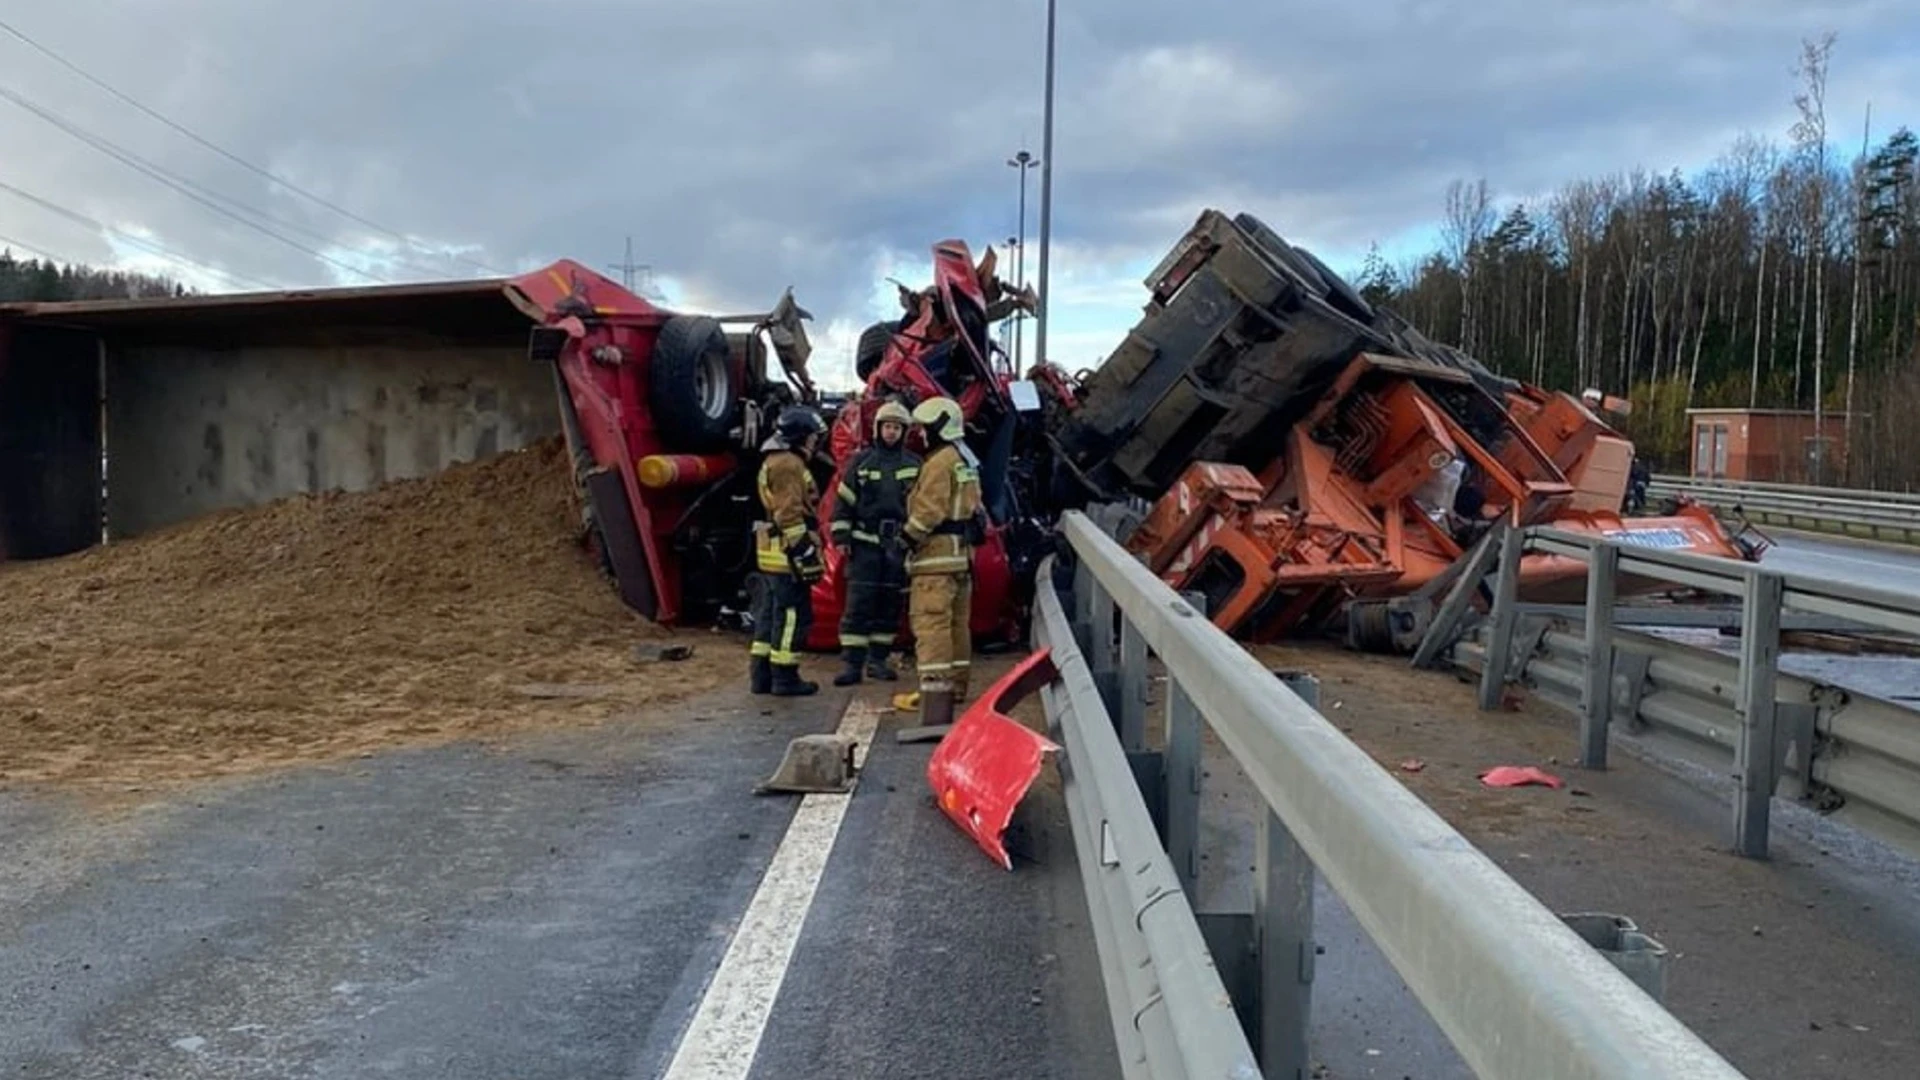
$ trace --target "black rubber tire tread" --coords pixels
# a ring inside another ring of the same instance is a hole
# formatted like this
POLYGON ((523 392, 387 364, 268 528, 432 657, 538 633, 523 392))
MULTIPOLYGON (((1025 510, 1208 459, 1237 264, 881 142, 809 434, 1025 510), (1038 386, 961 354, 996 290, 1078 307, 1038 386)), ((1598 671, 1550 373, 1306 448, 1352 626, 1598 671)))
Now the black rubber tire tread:
POLYGON ((864 384, 883 361, 887 347, 895 333, 895 323, 883 321, 870 325, 861 333, 856 350, 855 372, 858 379, 864 384))
POLYGON ((1375 317, 1374 309, 1348 282, 1307 249, 1296 246, 1294 250, 1314 267, 1328 287, 1325 296, 1330 306, 1366 325, 1371 326, 1375 317))
POLYGON ((1322 296, 1326 295, 1328 286, 1311 263, 1301 258, 1298 252, 1260 219, 1249 213, 1239 213, 1234 219, 1234 223, 1251 237, 1262 251, 1278 266, 1298 279, 1309 292, 1322 296))
POLYGON ((744 379, 720 323, 706 316, 676 315, 661 327, 652 355, 649 383, 653 420, 670 452, 701 453, 726 449, 739 406, 744 379), (727 381, 724 391, 725 408, 718 417, 704 410, 695 386, 696 373, 709 353, 718 353, 722 358, 727 381))

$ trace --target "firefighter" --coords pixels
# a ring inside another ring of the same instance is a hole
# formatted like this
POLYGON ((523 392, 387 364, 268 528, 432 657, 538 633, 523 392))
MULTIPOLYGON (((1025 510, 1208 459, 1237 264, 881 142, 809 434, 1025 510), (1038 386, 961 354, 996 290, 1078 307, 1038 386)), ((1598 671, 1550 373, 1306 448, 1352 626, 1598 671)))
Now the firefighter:
POLYGON ((865 676, 894 682, 899 675, 887 662, 899 620, 905 577, 901 531, 907 516, 907 495, 920 471, 920 458, 905 447, 905 435, 913 417, 903 405, 891 400, 880 407, 874 418, 874 443, 849 462, 836 493, 831 532, 835 545, 847 553, 847 589, 844 613, 839 629, 844 667, 834 680, 836 686, 855 685, 865 676))
POLYGON ((817 684, 799 678, 799 650, 812 620, 810 586, 824 575, 817 524, 818 490, 808 465, 826 428, 823 419, 812 408, 793 406, 779 414, 774 435, 762 448, 766 452, 758 476, 758 496, 767 520, 756 522, 756 561, 761 583, 754 610, 754 639, 750 649, 752 693, 802 697, 817 692, 817 684))
POLYGON ((976 458, 964 443, 964 418, 960 406, 949 397, 935 397, 918 404, 911 416, 926 432, 929 451, 908 498, 908 518, 903 531, 910 551, 905 565, 910 579, 910 625, 914 635, 919 684, 917 704, 923 726, 951 724, 956 701, 964 704, 970 671, 971 555, 986 536, 976 458))

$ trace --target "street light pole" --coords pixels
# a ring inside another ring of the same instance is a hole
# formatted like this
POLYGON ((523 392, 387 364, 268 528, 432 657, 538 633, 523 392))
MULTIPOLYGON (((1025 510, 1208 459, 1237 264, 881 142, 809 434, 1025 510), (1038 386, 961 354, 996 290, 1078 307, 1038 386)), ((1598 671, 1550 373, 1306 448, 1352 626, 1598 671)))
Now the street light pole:
POLYGON ((1036 335, 1036 363, 1047 363, 1047 338, 1051 192, 1051 179, 1054 163, 1053 142, 1056 0, 1047 0, 1047 15, 1043 134, 1041 169, 1040 244, 1038 273, 1036 335))
MULTIPOLYGON (((1025 286, 1024 267, 1024 249, 1026 222, 1026 182, 1028 169, 1040 163, 1027 150, 1022 149, 1006 163, 1010 166, 1018 169, 1020 177, 1018 238, 1014 258, 1015 288, 1025 286)), ((1022 349, 1024 336, 1024 313, 1016 312, 1014 317, 1015 333, 1013 350, 1014 372, 1016 377, 1020 374, 1022 349)))

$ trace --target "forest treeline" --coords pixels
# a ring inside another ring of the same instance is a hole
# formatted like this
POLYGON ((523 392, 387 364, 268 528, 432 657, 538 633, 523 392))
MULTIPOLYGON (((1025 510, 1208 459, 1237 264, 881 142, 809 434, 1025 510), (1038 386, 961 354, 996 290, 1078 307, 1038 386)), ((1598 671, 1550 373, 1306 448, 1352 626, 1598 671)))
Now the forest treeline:
POLYGON ((1695 178, 1637 170, 1570 182, 1542 202, 1497 206, 1484 179, 1456 181, 1447 189, 1440 250, 1396 268, 1372 251, 1356 282, 1362 292, 1510 375, 1558 389, 1597 388, 1632 398, 1629 433, 1661 472, 1687 469, 1689 407, 1732 406, 1815 411, 1836 448, 1808 480, 1899 489, 1920 488, 1920 141, 1904 126, 1875 141, 1860 127, 1859 153, 1836 151, 1825 99, 1832 34, 1803 44, 1795 103, 1800 117, 1783 140, 1745 134, 1695 178))
POLYGON ((190 291, 170 280, 143 274, 79 266, 63 266, 50 261, 18 259, 10 249, 0 249, 0 302, 32 301, 36 302, 177 296, 187 296, 190 291))

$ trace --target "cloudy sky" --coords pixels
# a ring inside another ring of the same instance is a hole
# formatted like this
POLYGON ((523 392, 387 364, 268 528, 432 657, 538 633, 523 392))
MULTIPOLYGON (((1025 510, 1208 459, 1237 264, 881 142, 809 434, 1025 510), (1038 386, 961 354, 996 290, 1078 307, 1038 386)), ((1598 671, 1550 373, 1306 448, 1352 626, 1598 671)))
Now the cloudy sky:
MULTIPOLYGON (((229 289, 471 276, 573 258, 616 275, 627 235, 668 299, 693 309, 762 309, 790 284, 815 315, 816 362, 830 382, 847 368, 860 325, 896 311, 887 275, 921 286, 934 239, 1003 244, 1016 231, 1019 176, 1005 160, 1023 145, 1040 154, 1044 0, 338 0, 19 0, 0 8, 0 238, 66 259, 163 269, 205 289, 229 289), (61 60, 104 81, 175 128, 89 82, 61 60)), ((1802 38, 1836 31, 1828 104, 1836 141, 1854 146, 1869 101, 1878 131, 1920 122, 1920 12, 1910 0, 1060 0, 1054 188, 1053 358, 1073 369, 1098 363, 1138 315, 1143 274, 1204 206, 1252 211, 1341 270, 1356 269, 1370 241, 1399 256, 1427 246, 1449 179, 1484 175, 1503 199, 1539 196, 1567 179, 1634 166, 1699 168, 1746 130, 1783 136, 1793 118, 1794 64, 1802 38)), ((1038 170, 1029 174, 1029 275, 1036 262, 1038 170)))

